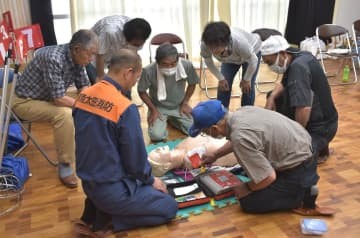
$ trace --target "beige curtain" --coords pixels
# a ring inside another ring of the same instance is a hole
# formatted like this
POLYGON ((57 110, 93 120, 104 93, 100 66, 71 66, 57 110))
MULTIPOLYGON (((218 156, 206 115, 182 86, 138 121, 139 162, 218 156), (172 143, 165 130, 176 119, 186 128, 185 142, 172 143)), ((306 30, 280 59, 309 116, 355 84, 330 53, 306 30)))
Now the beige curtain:
POLYGON ((227 24, 231 26, 231 0, 218 0, 217 3, 217 9, 219 17, 219 20, 226 22, 227 24))
MULTIPOLYGON (((152 27, 152 32, 150 39, 156 34, 165 32, 174 33, 180 36, 185 41, 186 49, 192 61, 199 61, 201 33, 206 24, 210 21, 216 21, 221 20, 226 22, 232 26, 241 28, 250 32, 256 27, 266 27, 278 29, 284 29, 286 23, 288 0, 154 0, 152 1, 146 0, 70 0, 72 33, 81 28, 90 28, 98 20, 103 17, 116 14, 132 17, 141 17, 147 19, 152 27)), ((149 39, 144 46, 143 50, 139 52, 146 64, 149 57, 149 39)))
POLYGON ((11 12, 12 19, 14 27, 14 28, 18 28, 23 27, 29 25, 31 25, 31 20, 29 4, 28 0, 0 0, 0 4, 1 14, 4 12, 9 11, 11 12))
POLYGON ((200 0, 200 31, 202 32, 205 26, 208 22, 213 21, 220 20, 225 22, 230 25, 231 25, 231 0, 200 0))
POLYGON ((214 18, 214 0, 200 0, 200 32, 202 32, 207 22, 212 21, 214 18))
MULTIPOLYGON (((132 18, 139 17, 146 19, 150 24, 152 28, 152 32, 150 39, 156 34, 165 32, 174 33, 181 37, 185 44, 187 52, 192 60, 194 56, 198 57, 199 53, 200 39, 200 29, 199 14, 200 8, 199 4, 200 0, 156 0, 152 1, 146 0, 106 0, 108 4, 103 4, 103 1, 97 0, 70 0, 71 4, 71 18, 73 32, 81 28, 89 28, 93 26, 96 21, 106 16, 115 15, 115 14, 128 16, 132 18)), ((139 53, 146 64, 149 57, 149 43, 149 39, 139 53)))
POLYGON ((270 28, 278 30, 284 34, 286 24, 289 0, 230 0, 231 8, 230 12, 232 25, 234 27, 238 27, 246 31, 250 32, 256 29, 261 28, 270 28))

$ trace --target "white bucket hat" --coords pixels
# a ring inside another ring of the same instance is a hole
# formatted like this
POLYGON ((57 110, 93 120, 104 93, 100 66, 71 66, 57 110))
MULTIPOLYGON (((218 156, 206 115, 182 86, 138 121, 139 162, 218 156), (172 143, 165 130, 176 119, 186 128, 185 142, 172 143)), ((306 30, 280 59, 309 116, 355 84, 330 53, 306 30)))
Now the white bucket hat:
POLYGON ((261 52, 261 54, 265 56, 268 55, 276 54, 281 51, 285 51, 286 49, 290 47, 290 46, 285 38, 279 35, 275 35, 271 36, 266 40, 262 43, 261 52))

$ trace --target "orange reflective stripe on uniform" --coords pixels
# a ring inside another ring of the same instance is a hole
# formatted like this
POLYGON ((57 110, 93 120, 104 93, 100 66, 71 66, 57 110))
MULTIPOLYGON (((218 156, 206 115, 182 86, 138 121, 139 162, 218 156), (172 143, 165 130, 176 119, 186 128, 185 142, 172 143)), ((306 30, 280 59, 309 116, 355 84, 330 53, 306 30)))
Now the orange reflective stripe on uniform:
POLYGON ((131 101, 127 98, 109 82, 104 80, 82 91, 79 95, 75 103, 74 107, 95 114, 112 121, 116 123, 119 119, 123 112, 131 105, 131 101))

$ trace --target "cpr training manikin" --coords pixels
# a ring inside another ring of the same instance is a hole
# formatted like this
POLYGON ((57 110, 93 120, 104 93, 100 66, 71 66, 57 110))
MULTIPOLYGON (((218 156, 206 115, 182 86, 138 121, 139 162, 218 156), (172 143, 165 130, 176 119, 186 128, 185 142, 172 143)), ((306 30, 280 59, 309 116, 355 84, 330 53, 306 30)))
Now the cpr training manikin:
MULTIPOLYGON (((219 148, 223 146, 227 141, 225 138, 221 139, 217 139, 207 136, 200 135, 194 138, 190 137, 185 139, 181 142, 172 150, 167 146, 159 147, 151 151, 148 155, 148 159, 152 167, 153 173, 156 176, 162 176, 168 171, 173 169, 182 168, 193 169, 193 165, 190 161, 189 158, 196 154, 201 157, 205 152, 210 153, 215 151, 219 148)), ((227 166, 233 166, 237 164, 235 154, 231 153, 218 159, 213 165, 229 167, 227 166)))

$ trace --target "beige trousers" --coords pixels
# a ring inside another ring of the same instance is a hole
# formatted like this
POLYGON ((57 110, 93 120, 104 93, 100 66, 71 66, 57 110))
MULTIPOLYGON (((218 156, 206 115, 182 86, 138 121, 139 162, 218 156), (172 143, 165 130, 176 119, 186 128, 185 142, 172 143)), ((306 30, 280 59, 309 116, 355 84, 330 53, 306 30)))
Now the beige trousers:
POLYGON ((14 99, 12 108, 15 113, 19 118, 30 121, 35 122, 47 122, 51 124, 53 129, 55 143, 58 160, 59 163, 68 163, 73 164, 75 160, 75 152, 74 129, 72 114, 72 109, 68 107, 60 107, 51 102, 30 99, 28 98, 26 99, 20 98, 14 95, 14 99))

